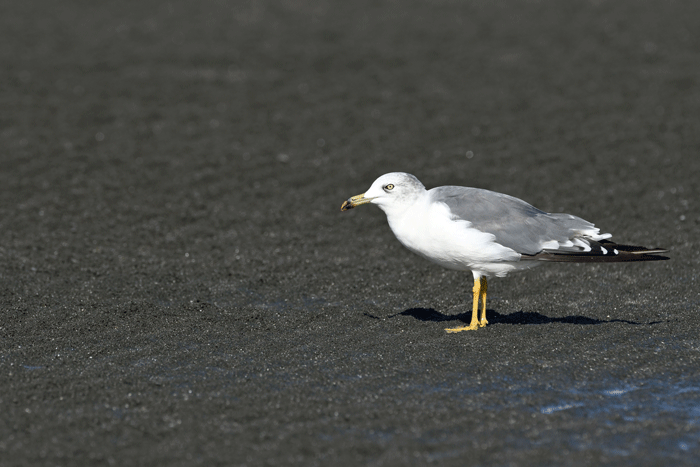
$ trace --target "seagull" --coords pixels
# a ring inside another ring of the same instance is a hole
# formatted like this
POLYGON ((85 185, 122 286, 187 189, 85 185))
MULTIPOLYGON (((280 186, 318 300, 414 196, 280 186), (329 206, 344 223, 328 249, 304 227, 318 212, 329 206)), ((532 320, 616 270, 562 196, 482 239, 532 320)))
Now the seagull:
POLYGON ((445 330, 450 333, 476 329, 487 326, 486 313, 487 277, 503 277, 512 272, 529 269, 545 262, 619 262, 665 260, 670 258, 658 254, 669 251, 665 249, 618 244, 609 240, 611 234, 603 233, 590 222, 570 214, 544 212, 515 197, 483 189, 454 186, 443 186, 428 190, 414 175, 396 172, 380 176, 365 193, 347 199, 340 207, 343 212, 364 204, 375 204, 385 212, 390 228, 398 240, 409 250, 426 259, 451 270, 471 271, 474 279, 472 317, 469 325, 445 330), (480 300, 482 305, 480 318, 478 314, 480 300))

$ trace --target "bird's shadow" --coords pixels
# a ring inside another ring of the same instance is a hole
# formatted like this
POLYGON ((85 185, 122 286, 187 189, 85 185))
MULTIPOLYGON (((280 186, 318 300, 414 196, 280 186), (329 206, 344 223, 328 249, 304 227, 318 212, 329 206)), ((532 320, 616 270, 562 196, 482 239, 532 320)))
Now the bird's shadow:
MULTIPOLYGON (((486 315, 489 324, 535 325, 555 323, 563 323, 581 325, 595 325, 607 323, 614 323, 618 322, 633 325, 651 325, 660 323, 662 321, 655 321, 646 323, 620 319, 602 320, 579 315, 562 317, 549 317, 537 312, 526 312, 520 311, 508 314, 502 314, 487 308, 486 315)), ((409 316, 422 321, 442 322, 449 321, 460 321, 466 323, 471 322, 471 312, 468 312, 455 315, 446 315, 431 308, 411 308, 387 317, 392 318, 398 316, 409 316)))

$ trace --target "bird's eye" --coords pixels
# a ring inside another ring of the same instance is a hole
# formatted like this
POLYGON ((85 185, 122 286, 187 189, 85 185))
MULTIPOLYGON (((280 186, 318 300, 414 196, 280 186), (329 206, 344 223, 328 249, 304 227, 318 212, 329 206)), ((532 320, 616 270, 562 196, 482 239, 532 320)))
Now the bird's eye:
POLYGON ((393 184, 389 184, 385 186, 384 189, 388 191, 393 189, 394 187, 394 185, 393 184))

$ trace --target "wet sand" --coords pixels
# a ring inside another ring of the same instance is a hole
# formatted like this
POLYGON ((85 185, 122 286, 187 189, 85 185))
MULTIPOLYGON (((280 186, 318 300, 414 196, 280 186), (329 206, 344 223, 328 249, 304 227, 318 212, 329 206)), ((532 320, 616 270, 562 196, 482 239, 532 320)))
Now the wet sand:
POLYGON ((700 105, 698 7, 694 2, 408 2, 138 2, 119 4, 17 2, 0 7, 0 409, 0 465, 306 465, 694 465, 700 452, 700 286, 697 272, 700 228, 700 105), (394 238, 381 211, 372 205, 341 213, 342 200, 366 190, 377 175, 396 170, 416 174, 426 186, 466 185, 512 194, 550 212, 568 212, 590 220, 621 242, 670 248, 671 261, 638 264, 552 265, 489 282, 488 328, 452 335, 443 330, 470 320, 472 275, 443 270, 408 252, 394 238))

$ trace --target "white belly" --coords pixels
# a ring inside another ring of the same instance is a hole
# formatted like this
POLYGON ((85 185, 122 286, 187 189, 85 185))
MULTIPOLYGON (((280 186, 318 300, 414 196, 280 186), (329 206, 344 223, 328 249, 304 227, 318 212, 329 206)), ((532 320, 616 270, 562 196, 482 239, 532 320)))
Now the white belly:
POLYGON ((446 205, 432 205, 432 209, 427 209, 427 205, 419 201, 401 215, 387 215, 390 227, 399 241, 411 251, 446 268, 456 270, 471 270, 482 275, 504 276, 510 271, 517 269, 524 269, 536 266, 537 262, 520 262, 520 254, 511 249, 495 243, 495 235, 475 230, 468 221, 451 219, 449 210, 446 205))

